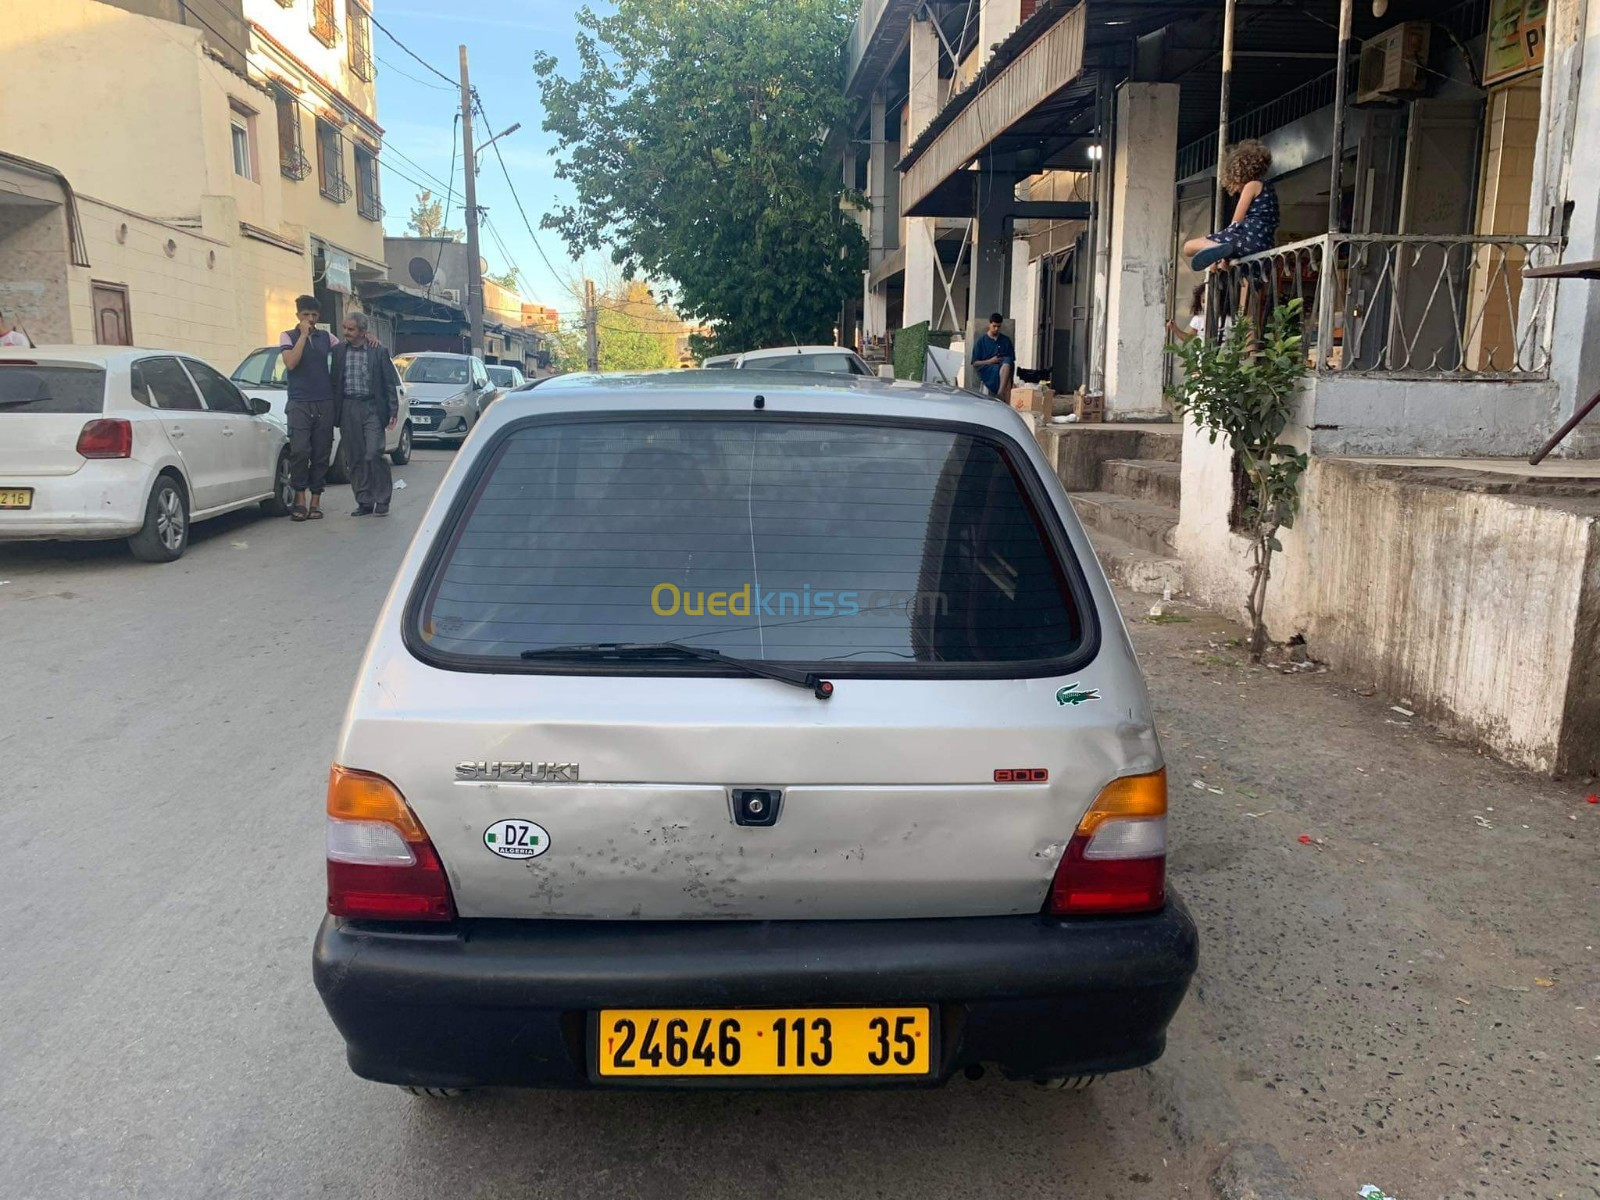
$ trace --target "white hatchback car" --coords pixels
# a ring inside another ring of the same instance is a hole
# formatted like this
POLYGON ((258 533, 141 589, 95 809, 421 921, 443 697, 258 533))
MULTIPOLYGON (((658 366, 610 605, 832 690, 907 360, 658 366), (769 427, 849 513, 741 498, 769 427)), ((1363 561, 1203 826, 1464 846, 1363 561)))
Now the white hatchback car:
POLYGON ((991 1066, 1008 1077, 1072 1084, 1155 1060, 1196 965, 1196 927, 1165 881, 1167 782, 1146 689, 1110 588, 1057 477, 1015 411, 962 393, 844 376, 829 384, 732 372, 565 377, 540 385, 539 404, 497 404, 442 482, 377 620, 338 741, 328 792, 327 907, 314 954, 314 979, 359 1075, 428 1092, 478 1085, 635 1086, 909 1086, 991 1066))
POLYGON ((845 347, 816 345, 782 347, 749 351, 740 354, 734 364, 736 368, 812 373, 872 376, 873 372, 863 359, 853 351, 845 347))
POLYGON ((220 372, 194 357, 163 350, 62 346, 0 350, 0 541, 127 538, 131 553, 145 561, 171 561, 185 552, 192 523, 258 503, 270 515, 286 515, 292 500, 286 439, 280 428, 220 372))
MULTIPOLYGON (((287 434, 285 407, 287 402, 287 375, 281 360, 281 347, 262 347, 248 354, 230 376, 248 398, 264 400, 268 408, 264 415, 287 434)), ((399 386, 399 420, 385 432, 385 451, 394 465, 403 466, 410 462, 413 446, 413 428, 406 386, 401 382, 399 386)), ((333 483, 349 482, 349 469, 342 453, 340 429, 335 425, 327 479, 333 483)))

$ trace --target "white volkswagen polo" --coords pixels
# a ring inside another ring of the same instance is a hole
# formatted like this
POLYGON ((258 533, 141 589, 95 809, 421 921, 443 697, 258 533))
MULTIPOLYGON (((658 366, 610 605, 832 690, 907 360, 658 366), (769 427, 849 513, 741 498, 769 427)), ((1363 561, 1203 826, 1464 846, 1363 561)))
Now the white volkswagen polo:
POLYGON ((265 406, 244 396, 225 376, 197 358, 163 350, 64 346, 0 351, 0 541, 56 539, 95 540, 126 538, 133 556, 152 563, 175 560, 186 550, 191 523, 256 504, 270 515, 285 515, 292 500, 286 440, 281 430, 261 415, 265 406))

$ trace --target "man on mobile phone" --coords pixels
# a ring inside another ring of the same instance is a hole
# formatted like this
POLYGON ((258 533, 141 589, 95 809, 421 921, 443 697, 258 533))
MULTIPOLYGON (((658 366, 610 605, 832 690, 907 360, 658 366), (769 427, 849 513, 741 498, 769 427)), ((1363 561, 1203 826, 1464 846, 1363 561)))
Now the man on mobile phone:
POLYGON ((297 327, 282 334, 279 341, 287 380, 286 416, 290 442, 291 483, 295 494, 289 517, 295 522, 323 518, 320 502, 326 481, 336 419, 336 408, 329 361, 334 343, 331 334, 316 326, 321 316, 316 297, 303 294, 296 299, 297 327))

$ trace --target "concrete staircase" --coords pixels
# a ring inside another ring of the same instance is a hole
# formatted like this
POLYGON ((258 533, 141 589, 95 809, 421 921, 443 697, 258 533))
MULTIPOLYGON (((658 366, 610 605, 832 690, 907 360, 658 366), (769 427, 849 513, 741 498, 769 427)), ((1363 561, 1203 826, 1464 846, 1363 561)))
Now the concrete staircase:
POLYGON ((1179 424, 1114 424, 1061 426, 1055 454, 1058 472, 1111 580, 1138 592, 1160 594, 1169 586, 1174 595, 1183 591, 1183 569, 1173 549, 1173 535, 1179 516, 1182 433, 1179 424))

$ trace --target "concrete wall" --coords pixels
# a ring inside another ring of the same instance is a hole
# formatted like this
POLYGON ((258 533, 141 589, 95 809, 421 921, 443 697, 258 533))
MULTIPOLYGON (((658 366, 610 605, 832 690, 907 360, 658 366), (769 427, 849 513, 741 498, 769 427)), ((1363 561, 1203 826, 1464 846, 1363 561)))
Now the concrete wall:
POLYGON ((1525 456, 1544 438, 1547 415, 1557 395, 1558 385, 1550 381, 1502 382, 1404 381, 1373 377, 1341 377, 1335 374, 1316 378, 1309 423, 1313 426, 1310 444, 1315 454, 1474 457, 1525 456))
POLYGON ((67 300, 67 229, 62 205, 0 203, 0 309, 12 323, 22 326, 38 346, 70 341, 71 320, 67 300))

